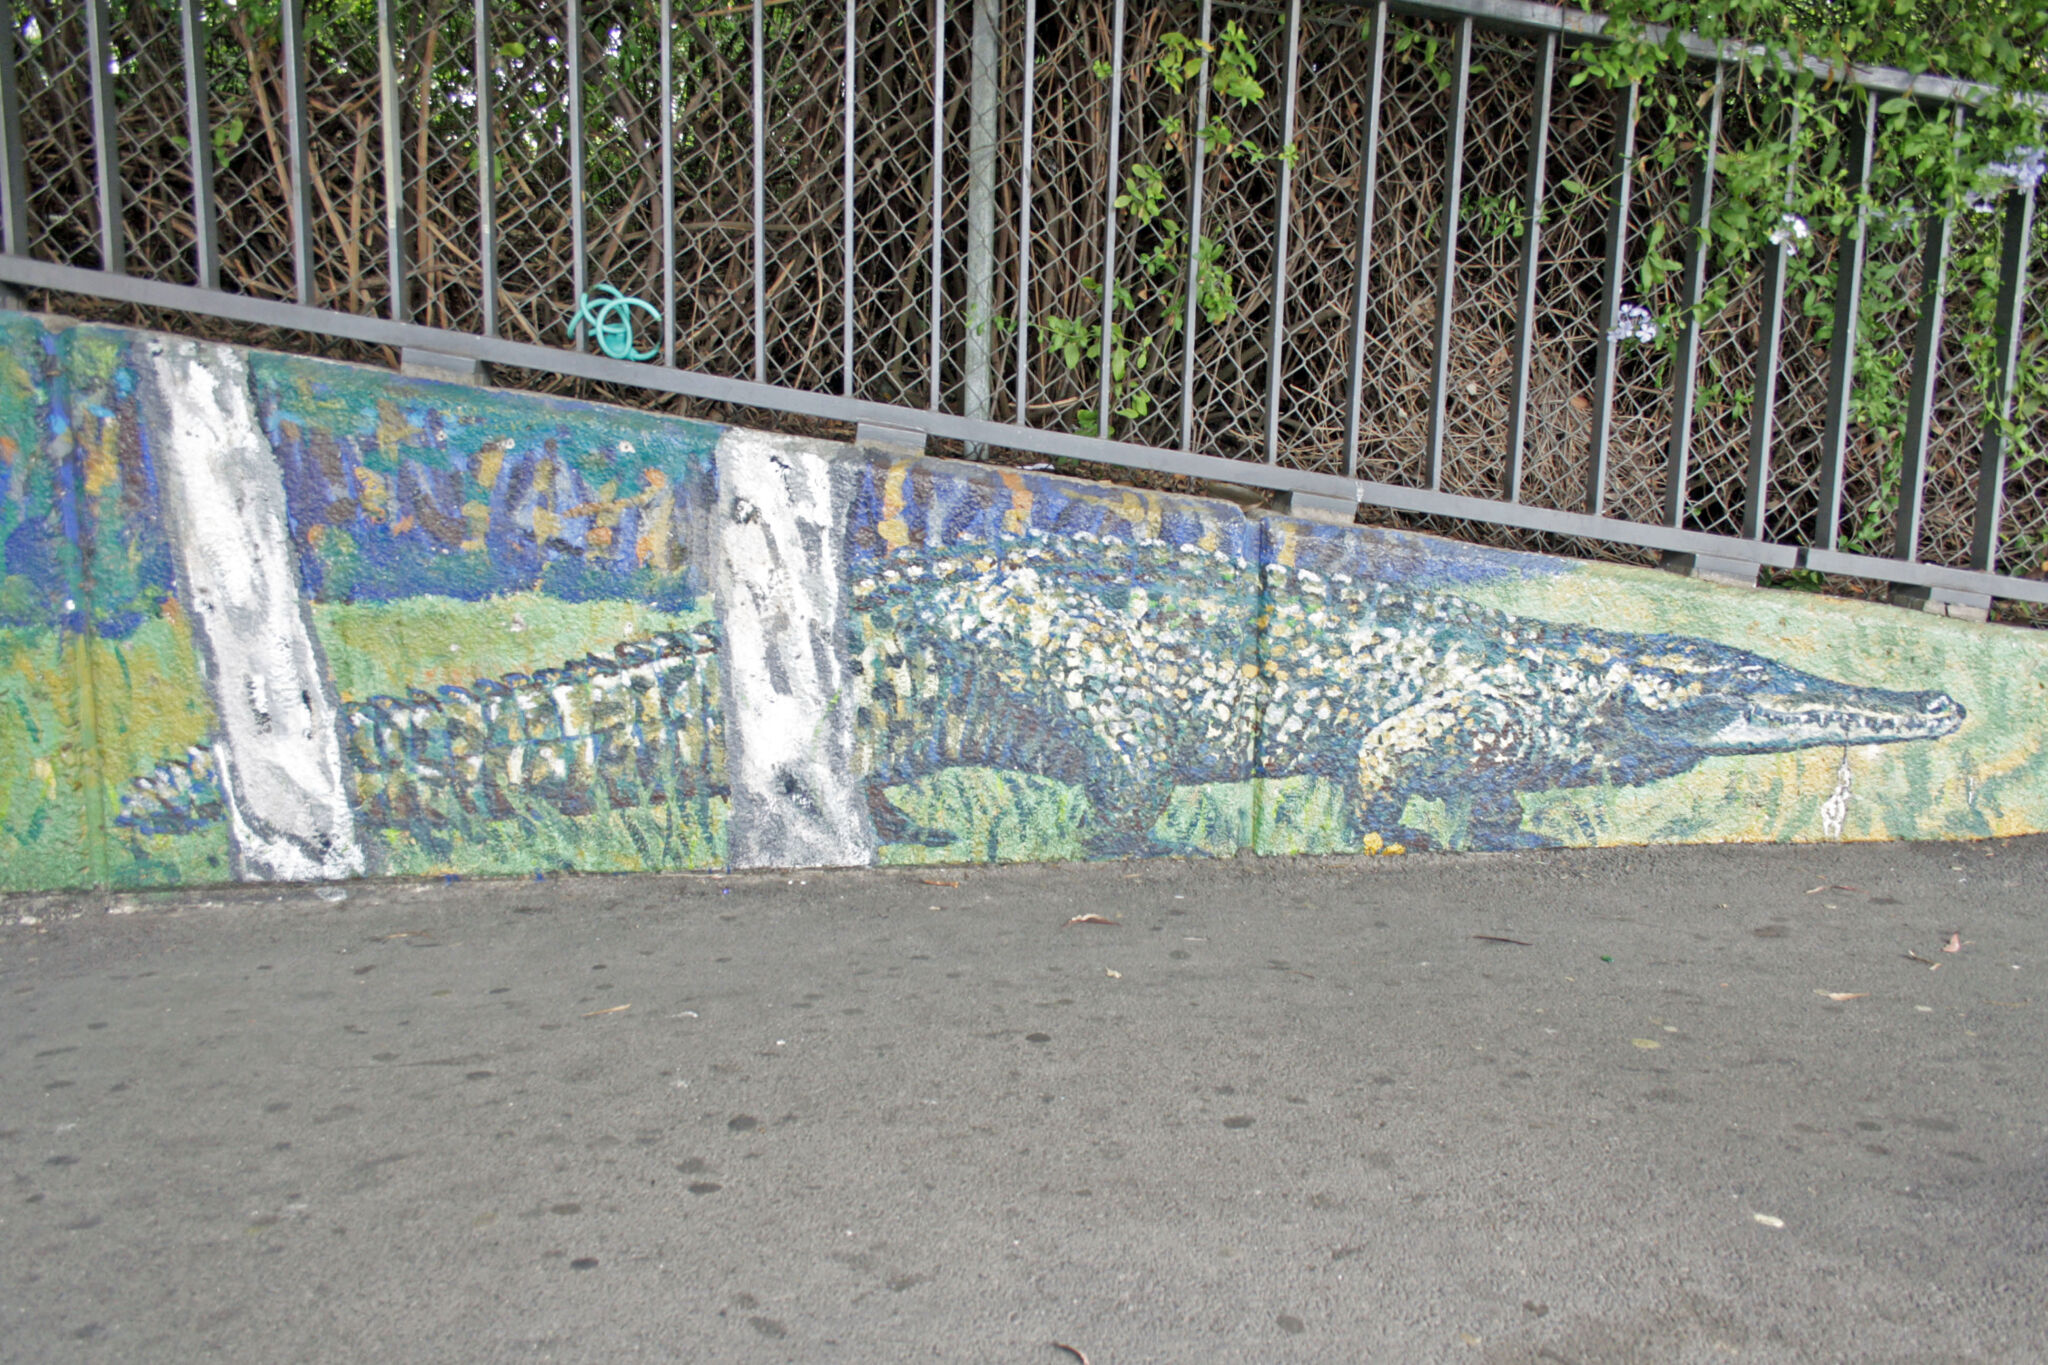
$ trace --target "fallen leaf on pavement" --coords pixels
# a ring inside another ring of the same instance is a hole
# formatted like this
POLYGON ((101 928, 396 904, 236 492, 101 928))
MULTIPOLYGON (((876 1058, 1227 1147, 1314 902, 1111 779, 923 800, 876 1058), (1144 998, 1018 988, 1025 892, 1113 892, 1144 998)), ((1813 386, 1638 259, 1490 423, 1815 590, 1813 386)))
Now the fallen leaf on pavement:
POLYGON ((961 882, 929 879, 921 879, 922 884, 939 887, 956 888, 961 887, 961 882))
POLYGON ((393 940, 416 936, 427 936, 429 931, 401 931, 380 936, 372 940, 380 942, 393 940))
POLYGON ((1940 965, 1933 960, 1925 958, 1909 950, 1903 955, 1908 959, 1932 967, 1940 965))
POLYGON ((1812 888, 1803 894, 1809 895, 1809 896, 1820 892, 1829 889, 1829 884, 1823 883, 1812 888))
POLYGON ((1122 973, 1114 969, 1106 969, 1106 975, 1111 978, 1121 979, 1122 973))
POLYGON ((1760 1224, 1776 1229, 1781 1229, 1785 1227, 1784 1219, 1772 1215, 1761 1213, 1753 1213, 1752 1218, 1760 1224))
POLYGON ((1052 1342, 1054 1348, 1069 1353, 1079 1361, 1081 1365, 1091 1365, 1088 1356, 1080 1349, 1062 1342, 1052 1342))
POLYGON ((1824 996, 1830 1000, 1838 1003, 1867 997, 1868 993, 1860 992, 1855 993, 1837 992, 1828 992, 1817 989, 1815 993, 1824 996))
POLYGON ((1084 913, 1071 918, 1066 922, 1067 926, 1086 924, 1118 926, 1119 921, 1092 913, 1084 913))
POLYGON ((1655 1050, 1661 1048, 1661 1043, 1656 1040, 1638 1038, 1630 1040, 1633 1046, 1639 1049, 1648 1050, 1655 1050))
POLYGON ((589 1018, 627 1011, 632 1007, 629 1003, 585 1013, 580 1017, 589 1018))
POLYGON ((1962 946, 1962 942, 1959 931, 1951 933, 1948 941, 1943 947, 1942 951, 1950 953, 1960 953, 1962 946))
POLYGON ((1530 942, 1499 936, 1483 934, 1476 934, 1471 936, 1474 940, 1521 946, 1534 946, 1530 942))

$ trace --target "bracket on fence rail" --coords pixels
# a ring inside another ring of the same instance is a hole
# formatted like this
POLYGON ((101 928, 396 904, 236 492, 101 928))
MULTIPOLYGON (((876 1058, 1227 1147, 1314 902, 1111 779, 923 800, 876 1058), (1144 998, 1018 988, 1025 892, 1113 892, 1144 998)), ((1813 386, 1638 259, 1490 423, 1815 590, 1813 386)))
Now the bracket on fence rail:
POLYGON ((1288 490, 1275 495, 1266 505, 1264 510, 1282 515, 1338 525, 1349 526, 1355 523, 1358 504, 1356 499, 1345 499, 1299 490, 1288 490))
POLYGON ((1932 585, 1891 584, 1888 599, 1892 605, 1952 618, 1983 622, 1988 620, 1992 600, 1991 595, 1932 585))
POLYGON ((491 382, 488 363, 478 359, 408 346, 401 348, 400 373, 406 376, 483 387, 491 382))
POLYGON ((1684 576, 1730 586, 1754 588, 1758 585, 1760 566, 1756 561, 1730 556, 1666 551, 1661 555, 1660 566, 1666 570, 1684 576))
POLYGON ((928 438, 925 432, 868 422, 859 422, 856 427, 855 444, 861 448, 883 454, 899 456, 921 456, 926 453, 928 438))

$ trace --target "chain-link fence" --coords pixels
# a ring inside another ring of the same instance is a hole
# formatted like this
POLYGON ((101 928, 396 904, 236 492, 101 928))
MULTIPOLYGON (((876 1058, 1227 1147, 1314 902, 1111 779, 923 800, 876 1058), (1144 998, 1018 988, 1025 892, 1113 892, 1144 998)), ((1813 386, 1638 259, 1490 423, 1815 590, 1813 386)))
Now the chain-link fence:
MULTIPOLYGON (((2048 242, 2019 191, 1992 213, 1813 233, 1773 266, 1769 252, 1708 251, 1691 274, 1703 148, 1665 125, 1674 109, 1713 107, 1722 147, 1787 139, 1815 175, 1858 130, 1798 131, 1731 97, 1725 122, 1713 63, 1628 91, 1587 79, 1578 54, 1599 20, 1508 0, 1261 6, 1202 0, 297 0, 11 0, 2 279, 110 300, 323 334, 320 349, 366 357, 399 345, 436 346, 491 360, 535 387, 634 398, 634 385, 819 427, 879 418, 968 442, 971 453, 1050 455, 1345 498, 1498 542, 1640 557, 1676 553, 1978 597, 2048 601, 2048 408, 2033 391, 2048 375, 2040 333, 1995 313, 1997 289, 2048 242), (609 288, 643 302, 624 351, 595 332, 585 301, 609 288), (1616 340, 1628 305, 1696 324, 1695 343, 1616 340), (2019 341, 2012 421, 1995 420, 2001 325, 2019 341), (1855 345, 1846 344, 1832 304, 1852 256, 1862 267, 1855 345), (1928 262, 1941 268, 1946 325, 1926 328, 1928 262)), ((1949 105, 1914 86, 1920 119, 1947 119, 1949 105)))

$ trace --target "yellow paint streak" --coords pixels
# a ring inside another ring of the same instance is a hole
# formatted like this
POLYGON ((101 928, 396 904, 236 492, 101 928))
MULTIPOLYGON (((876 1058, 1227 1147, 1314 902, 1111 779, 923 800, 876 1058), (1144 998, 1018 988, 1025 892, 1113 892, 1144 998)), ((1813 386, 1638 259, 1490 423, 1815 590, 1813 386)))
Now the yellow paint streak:
POLYGON ((1023 535, 1029 531, 1034 497, 1023 477, 1011 470, 1003 470, 999 476, 1011 494, 1010 505, 1005 515, 1005 532, 1014 535, 1023 535))
POLYGON ((1269 523, 1271 529, 1277 533, 1279 541, 1276 557, 1277 561, 1284 566, 1291 568, 1295 565, 1298 543, 1298 534, 1294 527, 1285 520, 1276 518, 1269 523))
POLYGON ((494 487, 501 473, 505 451, 505 442, 501 440, 487 443, 479 450, 476 482, 485 487, 494 487))
POLYGON ((85 455, 84 466, 85 488, 88 495, 98 495, 113 487, 120 477, 115 445, 119 426, 118 419, 109 419, 96 424, 96 438, 82 442, 85 455))
POLYGON ((884 480, 882 516, 876 530, 890 550, 901 549, 908 545, 910 539, 907 525, 901 515, 905 505, 904 487, 909 471, 907 464, 898 464, 891 467, 884 480))
POLYGON ((1146 497, 1134 490, 1124 490, 1114 510, 1116 514, 1129 523, 1135 536, 1148 540, 1158 540, 1163 513, 1157 500, 1146 497))
POLYGON ((405 420, 402 410, 389 400, 379 400, 376 438, 379 451, 384 458, 395 463, 402 457, 405 445, 422 437, 422 431, 405 420))
POLYGON ((389 491, 382 477, 374 471, 362 466, 356 470, 360 502, 365 516, 375 523, 382 523, 388 514, 390 502, 389 491))

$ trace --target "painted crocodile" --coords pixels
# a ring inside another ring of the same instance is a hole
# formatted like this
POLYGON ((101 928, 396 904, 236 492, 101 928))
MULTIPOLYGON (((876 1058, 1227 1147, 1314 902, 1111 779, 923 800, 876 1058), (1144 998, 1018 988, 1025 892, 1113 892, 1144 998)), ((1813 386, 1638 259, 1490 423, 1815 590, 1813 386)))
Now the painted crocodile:
POLYGON ((947 832, 917 828, 885 801, 887 787, 957 763, 1021 769, 1081 785, 1094 807, 1097 852, 1144 851, 1176 784, 1321 775, 1346 791, 1357 835, 1426 843, 1401 824, 1410 798, 1440 799, 1458 811, 1466 847, 1528 844, 1518 794, 1599 785, 1633 786, 1680 774, 1710 758, 1941 738, 1963 723, 1964 709, 1943 692, 1875 689, 1835 681, 1707 640, 1528 620, 1446 593, 1379 579, 1415 579, 1426 543, 1268 520, 1234 542, 1211 515, 1161 526, 1160 497, 1074 495, 1057 526, 1047 526, 1020 480, 1006 476, 976 518, 915 517, 923 495, 913 482, 850 528, 856 563, 850 648, 866 689, 856 745, 879 835, 945 845, 947 832), (1259 630, 1246 630, 1241 599, 1254 590, 1259 630), (897 534, 875 536, 894 514, 897 534))
MULTIPOLYGON (((505 818, 537 801, 571 816, 590 812, 601 799, 615 809, 718 793, 725 773, 715 630, 699 627, 618 644, 610 657, 592 656, 552 668, 426 691, 344 703, 340 710, 357 818, 372 826, 438 825, 465 818, 505 818)), ((210 749, 196 748, 132 782, 116 824, 147 834, 184 833, 225 818, 210 749)))
MULTIPOLYGON (((887 799, 890 788, 952 766, 983 766, 1051 777, 1086 791, 1093 811, 1092 847, 1104 853, 1154 850, 1153 830, 1177 785, 1314 774, 1345 790, 1357 834, 1420 842, 1401 822, 1411 798, 1440 799, 1461 812, 1466 847, 1522 844, 1520 794, 1563 788, 1637 785, 1685 772, 1708 758, 1939 738, 1960 726, 1964 710, 1946 694, 1855 687, 1704 640, 1520 619, 1447 592, 1404 585, 1416 576, 1397 542, 1222 515, 1211 504, 1008 477, 972 483, 925 466, 874 465, 848 510, 844 647, 855 684, 855 767, 867 784, 873 837, 948 846, 952 833, 917 825, 887 799)), ((505 817, 538 801, 567 814, 725 792, 717 631, 703 626, 538 672, 341 706, 357 818, 377 827, 505 817)), ((221 796, 204 749, 135 781, 118 822, 146 834, 179 832, 221 818, 221 796)))

